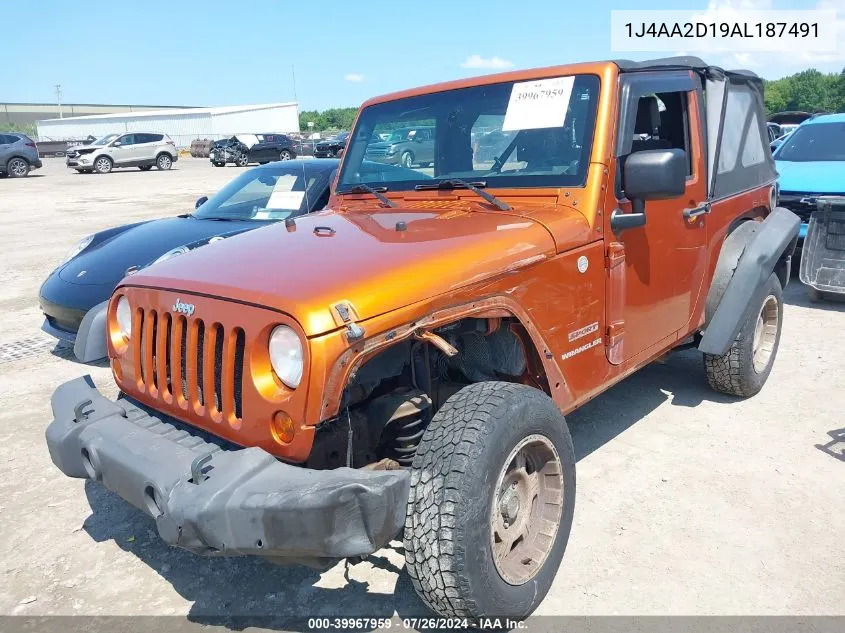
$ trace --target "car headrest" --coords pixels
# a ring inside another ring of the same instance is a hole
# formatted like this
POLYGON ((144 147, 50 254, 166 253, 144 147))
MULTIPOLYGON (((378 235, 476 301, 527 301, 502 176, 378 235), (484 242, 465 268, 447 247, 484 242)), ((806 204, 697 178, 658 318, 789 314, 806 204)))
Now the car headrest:
POLYGON ((661 121, 659 107, 657 98, 653 96, 641 97, 639 100, 635 124, 635 134, 646 134, 653 135, 660 126, 661 121))

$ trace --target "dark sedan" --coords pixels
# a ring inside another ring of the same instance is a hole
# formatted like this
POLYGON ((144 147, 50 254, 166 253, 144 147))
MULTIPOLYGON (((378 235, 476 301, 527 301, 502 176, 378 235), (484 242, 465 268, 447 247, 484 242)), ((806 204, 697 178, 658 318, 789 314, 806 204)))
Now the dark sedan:
POLYGON ((282 220, 321 209, 327 204, 339 161, 293 160, 273 163, 245 171, 210 198, 203 197, 198 200, 194 213, 111 228, 89 236, 77 243, 65 259, 50 275, 41 287, 39 294, 40 306, 46 318, 41 329, 57 338, 74 343, 74 354, 81 362, 89 362, 106 356, 106 334, 105 323, 107 302, 117 284, 126 276, 148 266, 184 253, 226 238, 282 220))
POLYGON ((211 149, 209 157, 213 165, 221 167, 228 163, 233 163, 242 167, 252 163, 264 164, 269 162, 281 160, 291 160, 297 157, 296 142, 290 137, 284 134, 267 133, 269 134, 239 134, 231 138, 213 143, 211 149), (235 149, 239 151, 231 151, 235 149))
POLYGON ((328 139, 317 143, 314 150, 314 156, 318 158, 333 158, 338 156, 339 152, 345 148, 351 132, 344 131, 328 139))

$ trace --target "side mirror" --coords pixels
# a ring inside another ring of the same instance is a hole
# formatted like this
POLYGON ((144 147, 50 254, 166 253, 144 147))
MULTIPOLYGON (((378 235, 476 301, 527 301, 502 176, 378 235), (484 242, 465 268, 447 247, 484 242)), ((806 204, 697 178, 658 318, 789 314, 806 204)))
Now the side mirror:
POLYGON ((118 147, 122 145, 122 142, 120 141, 115 141, 113 144, 114 147, 118 147))
POLYGON ((630 228, 642 226, 646 224, 645 201, 676 198, 683 196, 686 187, 687 163, 686 152, 678 149, 642 150, 631 154, 625 160, 623 168, 623 189, 625 194, 632 203, 632 213, 624 213, 617 209, 611 214, 611 227, 615 234, 630 228))
POLYGON ((208 196, 200 196, 202 197, 198 198, 195 204, 195 209, 197 209, 201 206, 208 200, 208 196))

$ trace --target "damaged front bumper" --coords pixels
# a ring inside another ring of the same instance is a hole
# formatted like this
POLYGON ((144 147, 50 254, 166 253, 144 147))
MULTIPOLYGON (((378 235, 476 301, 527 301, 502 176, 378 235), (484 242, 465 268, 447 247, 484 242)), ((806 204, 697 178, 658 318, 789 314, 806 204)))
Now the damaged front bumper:
POLYGON ((387 544, 402 529, 409 488, 408 471, 364 471, 353 469, 313 470, 282 463, 261 448, 234 449, 214 439, 153 416, 128 400, 111 401, 99 393, 88 375, 60 385, 51 399, 54 421, 47 427, 46 438, 52 461, 67 476, 95 480, 156 520, 159 535, 168 544, 206 555, 256 555, 284 562, 322 566, 342 558, 367 556, 387 544))

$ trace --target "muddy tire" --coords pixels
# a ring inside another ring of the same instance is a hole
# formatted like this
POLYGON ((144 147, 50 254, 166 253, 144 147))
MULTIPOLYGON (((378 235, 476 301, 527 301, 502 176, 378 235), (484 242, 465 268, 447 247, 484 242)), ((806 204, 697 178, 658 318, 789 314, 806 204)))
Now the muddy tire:
POLYGON ((563 556, 573 519, 575 497, 575 456, 565 419, 549 397, 534 388, 511 383, 483 382, 467 386, 447 400, 427 428, 414 458, 404 534, 406 567, 416 591, 429 608, 445 617, 468 618, 472 623, 485 616, 525 617, 532 612, 547 594, 563 556))
POLYGON ((708 383, 716 391, 734 396, 747 397, 757 394, 762 388, 770 373, 777 353, 783 320, 783 301, 781 284, 776 275, 772 274, 766 284, 762 298, 750 313, 731 346, 723 356, 704 354, 704 365, 708 383))

